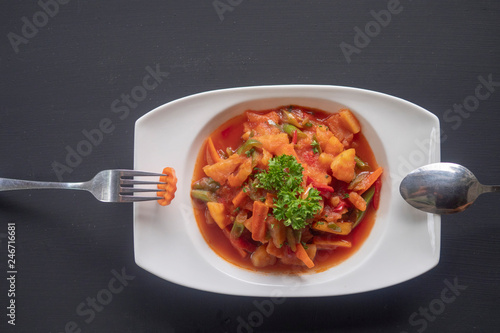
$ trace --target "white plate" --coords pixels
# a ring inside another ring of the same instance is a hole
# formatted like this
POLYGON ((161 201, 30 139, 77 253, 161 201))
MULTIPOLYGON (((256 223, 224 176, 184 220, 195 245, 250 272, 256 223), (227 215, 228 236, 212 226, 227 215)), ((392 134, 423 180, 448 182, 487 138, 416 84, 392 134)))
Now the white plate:
POLYGON ((171 206, 163 207, 154 202, 134 203, 134 243, 136 263, 144 269, 166 280, 189 287, 207 291, 227 294, 257 296, 322 296, 358 293, 394 285, 422 274, 438 264, 440 252, 440 216, 420 212, 405 203, 399 194, 399 182, 409 171, 426 164, 440 161, 439 121, 437 117, 420 107, 398 98, 376 92, 346 87, 306 85, 285 85, 281 86, 263 86, 229 89, 206 92, 179 99, 159 107, 137 120, 135 128, 135 170, 160 172, 166 166, 174 167, 178 177, 178 190, 171 206), (223 122, 249 109, 265 109, 290 104, 306 106, 333 112, 344 106, 350 108, 360 121, 364 135, 368 139, 378 163, 384 170, 380 205, 373 229, 361 248, 346 261, 323 272, 293 276, 287 276, 257 273, 236 267, 219 257, 206 243, 195 221, 189 193, 195 161, 201 144, 206 137, 223 122))

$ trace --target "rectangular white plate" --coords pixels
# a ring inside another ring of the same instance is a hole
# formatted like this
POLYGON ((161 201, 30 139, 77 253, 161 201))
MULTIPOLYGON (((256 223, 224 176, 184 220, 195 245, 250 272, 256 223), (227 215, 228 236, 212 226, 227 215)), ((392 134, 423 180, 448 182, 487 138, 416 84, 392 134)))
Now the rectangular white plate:
POLYGON ((439 121, 435 115, 416 105, 401 99, 384 94, 355 88, 332 86, 304 85, 282 85, 239 88, 211 91, 182 98, 159 107, 137 120, 135 128, 135 148, 134 157, 136 170, 159 172, 166 166, 175 168, 178 179, 176 197, 169 206, 163 207, 154 202, 134 203, 134 246, 136 263, 144 269, 166 280, 192 288, 219 293, 254 296, 324 296, 357 293, 394 285, 422 274, 438 264, 440 252, 440 216, 424 213, 409 206, 399 195, 399 182, 410 171, 423 165, 440 161, 439 121), (223 260, 207 245, 198 228, 191 205, 190 188, 196 158, 203 140, 223 122, 250 109, 266 109, 291 104, 317 108, 334 113, 344 107, 349 108, 358 118, 379 164, 384 170, 380 205, 373 229, 361 248, 345 262, 320 273, 297 275, 278 275, 258 273, 239 268, 223 260))

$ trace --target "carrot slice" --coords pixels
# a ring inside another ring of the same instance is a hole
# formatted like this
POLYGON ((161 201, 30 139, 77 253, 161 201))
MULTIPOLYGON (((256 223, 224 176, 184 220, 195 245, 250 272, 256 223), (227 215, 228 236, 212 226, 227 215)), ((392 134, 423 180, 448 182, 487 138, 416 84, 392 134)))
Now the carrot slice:
POLYGON ((298 259, 299 259, 309 268, 315 267, 313 262, 309 256, 301 243, 297 243, 296 246, 296 252, 295 252, 298 259))
POLYGON ((221 161, 221 158, 216 149, 214 145, 213 141, 211 137, 210 136, 207 140, 207 150, 213 162, 213 163, 211 164, 216 163, 221 161))
POLYGON ((367 176, 362 182, 356 186, 353 190, 357 191, 360 195, 370 188, 381 175, 383 173, 383 169, 384 168, 380 167, 374 171, 367 176))
POLYGON ((158 200, 158 203, 163 206, 169 205, 174 198, 177 187, 176 188, 177 179, 174 168, 169 167, 165 167, 161 173, 165 175, 160 177, 160 182, 165 184, 157 184, 157 188, 161 190, 166 190, 157 192, 157 196, 164 198, 158 200))
POLYGON ((266 231, 267 227, 266 219, 270 208, 263 203, 259 201, 254 201, 253 205, 252 226, 252 239, 256 241, 265 242, 266 231))
POLYGON ((270 208, 272 208, 274 205, 274 199, 276 196, 268 192, 266 195, 265 204, 267 206, 270 208))
POLYGON ((367 207, 367 204, 363 197, 356 192, 350 192, 349 195, 348 200, 353 204, 355 208, 359 209, 361 211, 365 211, 367 207))
POLYGON ((374 193, 373 200, 372 198, 372 203, 373 207, 377 210, 379 206, 380 197, 381 185, 381 180, 382 179, 378 178, 374 185, 375 190, 374 193))
POLYGON ((243 201, 247 196, 247 194, 244 189, 241 189, 238 193, 232 200, 233 205, 236 207, 240 207, 240 206, 243 201))

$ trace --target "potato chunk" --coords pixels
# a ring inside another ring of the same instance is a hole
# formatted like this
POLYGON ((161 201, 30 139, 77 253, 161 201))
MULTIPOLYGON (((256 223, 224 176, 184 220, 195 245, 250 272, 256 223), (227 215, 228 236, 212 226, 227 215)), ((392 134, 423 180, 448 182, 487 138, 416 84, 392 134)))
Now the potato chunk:
POLYGON ((267 245, 262 245, 257 248, 257 249, 251 256, 251 260, 252 264, 256 267, 263 267, 271 265, 274 265, 276 262, 276 257, 268 253, 266 250, 267 245))
POLYGON ((224 184, 227 180, 230 174, 234 172, 245 159, 237 154, 232 154, 228 159, 224 159, 218 162, 211 165, 207 165, 202 169, 208 177, 210 177, 221 184, 224 184))
POLYGON ((344 147, 342 143, 334 136, 333 136, 329 138, 325 146, 324 151, 329 154, 336 155, 340 153, 344 150, 344 147))
POLYGON ((341 121, 345 128, 352 132, 354 134, 360 132, 361 128, 359 121, 357 119, 351 111, 347 109, 345 109, 339 112, 339 113, 341 121))
POLYGON ((355 175, 355 149, 351 148, 351 149, 346 150, 339 154, 340 155, 335 156, 333 162, 331 163, 332 175, 337 179, 348 183, 351 182, 355 175))
POLYGON ((223 229, 227 227, 231 222, 227 217, 226 215, 225 208, 224 204, 220 203, 212 202, 207 202, 207 207, 210 214, 213 219, 221 229, 223 229))

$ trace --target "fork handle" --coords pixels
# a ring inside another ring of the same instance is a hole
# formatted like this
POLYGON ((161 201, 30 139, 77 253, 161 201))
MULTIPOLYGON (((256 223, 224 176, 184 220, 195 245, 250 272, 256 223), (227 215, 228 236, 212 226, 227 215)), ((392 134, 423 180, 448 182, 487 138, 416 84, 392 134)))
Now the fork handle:
POLYGON ((86 182, 78 183, 56 182, 49 182, 35 181, 23 180, 4 178, 0 178, 0 191, 18 190, 37 189, 63 189, 82 190, 86 190, 86 182))

